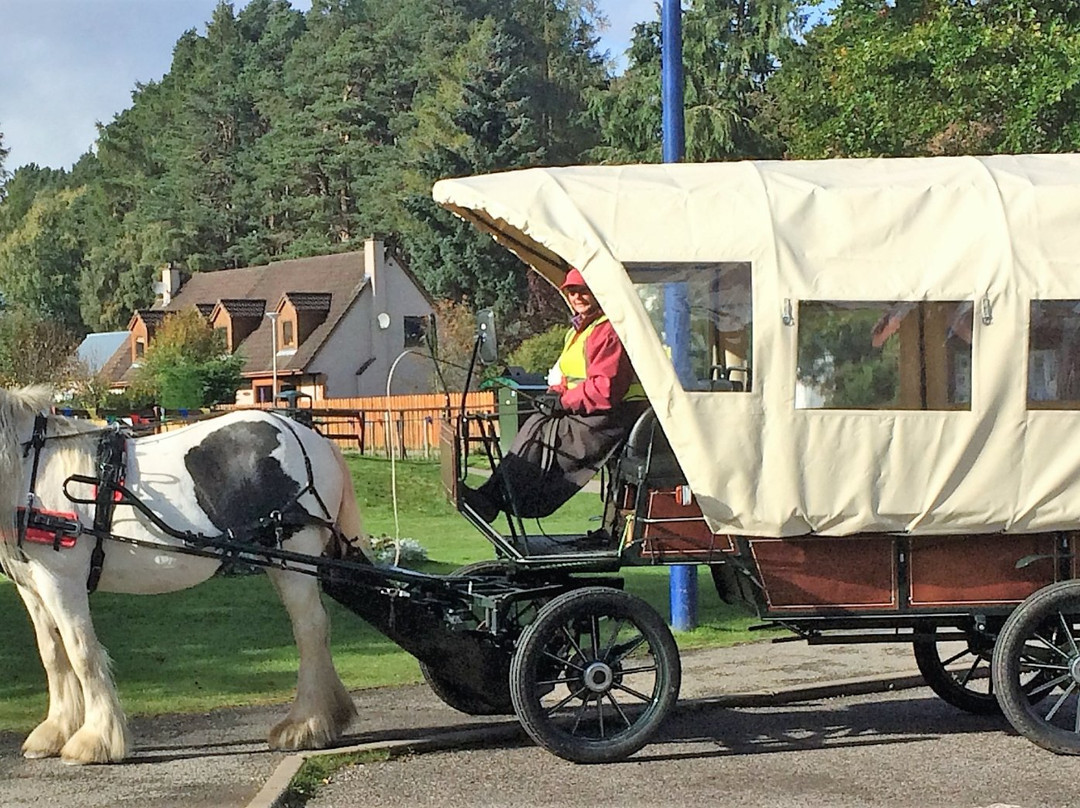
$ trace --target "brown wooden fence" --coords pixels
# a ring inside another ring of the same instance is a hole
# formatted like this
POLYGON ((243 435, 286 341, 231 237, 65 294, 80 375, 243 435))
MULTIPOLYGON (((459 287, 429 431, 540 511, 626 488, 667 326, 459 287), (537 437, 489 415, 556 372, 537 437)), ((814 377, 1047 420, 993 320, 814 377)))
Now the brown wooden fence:
MULTIPOLYGON (((447 411, 447 397, 441 394, 320 399, 315 407, 298 407, 317 429, 344 449, 371 455, 389 456, 391 448, 398 457, 434 457, 439 450, 439 426, 447 411)), ((243 406, 218 406, 214 411, 123 413, 109 414, 109 420, 120 420, 141 429, 155 432, 170 431, 228 410, 257 408, 268 409, 270 404, 243 406)), ((469 392, 465 404, 468 413, 496 414, 496 399, 493 391, 469 392)), ((461 411, 461 393, 451 393, 449 411, 452 417, 461 411)), ((89 412, 58 409, 61 414, 90 417, 89 412)), ((497 435, 498 424, 496 419, 494 426, 497 435)))
MULTIPOLYGON (((398 457, 432 457, 438 453, 439 423, 445 417, 447 400, 443 394, 427 394, 327 399, 319 400, 314 407, 300 406, 306 415, 310 415, 313 425, 343 448, 370 455, 390 456, 391 447, 398 457)), ((465 404, 468 413, 496 413, 496 398, 492 391, 469 392, 465 404)), ((451 393, 450 398, 450 414, 457 414, 461 407, 461 393, 451 393)), ((241 407, 228 407, 222 409, 241 409, 241 407)), ((270 405, 255 405, 267 409, 270 405)))

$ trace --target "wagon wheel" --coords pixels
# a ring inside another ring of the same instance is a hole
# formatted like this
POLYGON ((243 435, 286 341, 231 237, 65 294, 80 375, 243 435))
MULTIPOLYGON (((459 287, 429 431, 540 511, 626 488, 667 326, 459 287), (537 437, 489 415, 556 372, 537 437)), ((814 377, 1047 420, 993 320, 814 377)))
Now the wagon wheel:
POLYGON ((1080 615, 1080 580, 1071 580, 1049 585, 1032 594, 1016 608, 1005 623, 997 642, 993 657, 993 674, 997 683, 997 698, 1006 717, 1017 731, 1038 745, 1059 754, 1080 755, 1080 615), (1033 704, 1020 684, 1025 674, 1035 674, 1041 681, 1031 694, 1045 697, 1033 704))
POLYGON ((533 623, 523 633, 511 665, 510 686, 515 710, 525 730, 537 743, 561 758, 580 763, 608 762, 628 757, 647 743, 677 699, 681 678, 681 666, 675 641, 662 618, 644 600, 609 587, 588 587, 559 595, 541 609, 533 623))
MULTIPOLYGON (((418 664, 425 681, 438 698, 452 708, 468 715, 510 715, 514 713, 508 679, 483 683, 483 695, 463 686, 460 682, 442 673, 438 668, 422 661, 418 664)), ((482 577, 505 578, 509 571, 509 565, 506 561, 486 560, 465 565, 451 573, 448 577, 482 577)), ((513 633, 518 634, 535 616, 543 601, 523 601, 512 604, 507 616, 513 633)))
POLYGON ((981 715, 991 715, 1000 713, 990 670, 994 639, 988 634, 969 632, 966 640, 949 641, 932 637, 914 640, 913 647, 915 661, 927 685, 941 698, 948 703, 969 713, 981 715))

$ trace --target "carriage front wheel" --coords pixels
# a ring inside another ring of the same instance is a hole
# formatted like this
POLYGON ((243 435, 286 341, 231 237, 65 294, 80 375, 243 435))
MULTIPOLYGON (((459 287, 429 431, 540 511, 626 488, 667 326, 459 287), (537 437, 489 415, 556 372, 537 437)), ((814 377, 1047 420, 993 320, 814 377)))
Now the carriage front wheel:
POLYGON ((1080 580, 1071 580, 1050 585, 1037 591, 1020 604, 1006 621, 995 645, 992 668, 999 703, 1005 716, 1017 731, 1038 745, 1059 754, 1080 755, 1080 580), (1025 690, 1024 684, 1034 676, 1041 680, 1036 687, 1025 690))
POLYGON ((516 714, 527 733, 540 745, 559 757, 578 763, 597 763, 623 759, 646 745, 677 700, 681 679, 681 666, 676 644, 665 622, 649 604, 635 596, 609 587, 587 587, 559 595, 541 608, 534 621, 524 631, 511 664, 510 688, 516 714))

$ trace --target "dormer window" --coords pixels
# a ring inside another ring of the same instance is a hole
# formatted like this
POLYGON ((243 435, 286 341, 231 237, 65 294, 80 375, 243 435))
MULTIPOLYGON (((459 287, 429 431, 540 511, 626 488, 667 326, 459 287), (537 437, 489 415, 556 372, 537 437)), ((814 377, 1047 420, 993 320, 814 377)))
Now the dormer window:
POLYGON ((282 346, 286 348, 295 347, 295 335, 294 324, 291 319, 286 319, 281 321, 282 333, 282 346))
POLYGON ((136 338, 134 347, 135 351, 135 358, 138 359, 142 358, 145 354, 146 346, 146 340, 142 337, 136 338))

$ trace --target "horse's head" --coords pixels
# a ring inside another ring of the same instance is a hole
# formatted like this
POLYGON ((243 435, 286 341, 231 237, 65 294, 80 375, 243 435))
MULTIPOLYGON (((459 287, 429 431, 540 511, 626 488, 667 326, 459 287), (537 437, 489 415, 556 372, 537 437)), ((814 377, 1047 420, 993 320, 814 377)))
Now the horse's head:
POLYGON ((0 531, 6 532, 14 522, 15 508, 26 496, 25 484, 23 443, 31 438, 35 416, 50 407, 54 397, 54 390, 46 385, 33 385, 12 389, 0 389, 0 531))
POLYGON ((54 390, 51 386, 38 384, 14 389, 0 389, 0 473, 5 473, 9 471, 8 463, 14 463, 16 468, 21 465, 22 448, 20 444, 30 438, 34 419, 37 414, 49 408, 54 400, 54 390))

